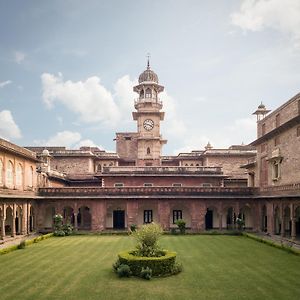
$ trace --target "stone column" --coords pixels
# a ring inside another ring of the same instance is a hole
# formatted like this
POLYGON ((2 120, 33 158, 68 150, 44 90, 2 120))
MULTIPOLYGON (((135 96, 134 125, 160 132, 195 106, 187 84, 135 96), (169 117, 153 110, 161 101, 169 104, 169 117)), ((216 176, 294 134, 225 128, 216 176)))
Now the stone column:
POLYGON ((296 219, 297 218, 293 217, 291 219, 291 238, 294 240, 296 237, 296 219))
POLYGON ((28 228, 27 223, 28 225, 28 220, 27 205, 25 202, 22 206, 22 210, 21 227, 21 234, 23 235, 28 234, 28 228))
POLYGON ((280 209, 281 209, 280 213, 281 211, 280 215, 281 221, 281 230, 280 234, 282 238, 283 237, 285 236, 285 222, 284 209, 282 204, 280 209))
POLYGON ((5 220, 2 216, 0 220, 1 224, 1 239, 4 239, 6 235, 5 230, 5 220))
POLYGON ((78 231, 78 222, 77 218, 78 214, 76 212, 72 213, 74 214, 74 231, 78 231))
POLYGON ((223 215, 221 214, 219 214, 219 230, 222 230, 222 219, 223 215))
POLYGON ((273 236, 274 232, 274 214, 273 207, 272 203, 267 203, 266 207, 267 209, 267 217, 268 221, 267 228, 268 233, 272 234, 273 236))
POLYGON ((202 201, 201 202, 196 200, 191 202, 189 207, 191 216, 191 227, 192 231, 197 232, 205 230, 205 220, 206 208, 202 201))
POLYGON ((14 237, 16 236, 16 228, 15 224, 16 216, 16 206, 17 205, 13 204, 12 217, 12 229, 11 236, 14 237))

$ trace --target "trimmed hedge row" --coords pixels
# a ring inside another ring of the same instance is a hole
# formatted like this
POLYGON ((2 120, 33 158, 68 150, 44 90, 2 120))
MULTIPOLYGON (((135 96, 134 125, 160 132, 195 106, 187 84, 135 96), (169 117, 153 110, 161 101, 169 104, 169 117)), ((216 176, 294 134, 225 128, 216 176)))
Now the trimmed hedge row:
MULTIPOLYGON (((42 235, 37 237, 33 239, 27 240, 25 240, 25 245, 28 246, 34 243, 38 243, 38 242, 51 237, 53 236, 53 233, 49 233, 49 234, 42 235)), ((6 254, 16 250, 20 249, 19 246, 21 244, 17 244, 1 249, 0 250, 0 255, 6 254)))
POLYGON ((143 267, 145 270, 148 266, 152 271, 152 276, 163 276, 172 274, 175 266, 176 258, 176 252, 172 252, 167 250, 163 250, 164 255, 160 257, 145 257, 135 256, 133 251, 128 251, 119 253, 118 256, 120 264, 124 264, 129 266, 131 271, 134 276, 140 276, 143 267))
POLYGON ((300 256, 300 251, 297 250, 283 244, 279 244, 275 242, 268 240, 262 238, 252 234, 246 233, 244 232, 242 235, 246 237, 254 240, 268 245, 276 248, 281 249, 289 253, 291 253, 300 256))

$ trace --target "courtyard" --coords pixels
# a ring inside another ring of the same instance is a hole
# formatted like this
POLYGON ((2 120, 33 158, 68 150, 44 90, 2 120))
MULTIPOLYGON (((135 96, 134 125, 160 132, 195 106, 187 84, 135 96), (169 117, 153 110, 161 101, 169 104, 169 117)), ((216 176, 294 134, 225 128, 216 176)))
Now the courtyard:
POLYGON ((178 254, 178 260, 184 264, 184 271, 176 276, 161 278, 154 278, 150 281, 134 278, 118 278, 112 271, 112 264, 115 260, 118 252, 133 248, 134 242, 132 238, 127 236, 108 236, 84 235, 61 238, 51 238, 17 251, 0 256, 0 299, 135 299, 300 299, 299 277, 300 273, 300 257, 244 237, 236 236, 221 236, 207 235, 185 236, 162 236, 161 245, 166 249, 175 250, 178 254))

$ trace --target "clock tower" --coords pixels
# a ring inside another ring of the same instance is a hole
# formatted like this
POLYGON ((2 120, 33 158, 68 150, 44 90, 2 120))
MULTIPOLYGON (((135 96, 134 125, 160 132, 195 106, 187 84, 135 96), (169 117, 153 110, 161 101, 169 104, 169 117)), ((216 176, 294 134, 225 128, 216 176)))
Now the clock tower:
POLYGON ((161 165, 161 151, 162 145, 168 141, 162 139, 160 132, 160 123, 164 118, 164 112, 161 112, 162 107, 162 103, 158 97, 159 93, 163 91, 164 87, 158 84, 158 75, 150 69, 149 59, 148 58, 147 68, 139 77, 139 84, 132 89, 138 94, 138 98, 134 104, 136 111, 132 113, 133 119, 137 121, 137 129, 138 133, 137 138, 137 166, 157 166, 161 165))

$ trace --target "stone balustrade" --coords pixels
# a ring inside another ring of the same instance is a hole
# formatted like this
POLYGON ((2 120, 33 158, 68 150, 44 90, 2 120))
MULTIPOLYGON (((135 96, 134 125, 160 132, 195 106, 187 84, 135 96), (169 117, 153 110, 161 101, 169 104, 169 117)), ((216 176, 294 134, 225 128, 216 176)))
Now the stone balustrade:
POLYGON ((122 187, 118 188, 114 187, 105 188, 99 187, 62 187, 58 188, 52 187, 54 188, 39 188, 39 196, 47 196, 51 197, 60 196, 107 196, 172 196, 221 196, 219 197, 228 196, 243 196, 250 197, 256 193, 257 189, 248 187, 238 188, 214 187, 122 187))

